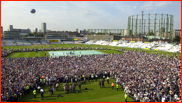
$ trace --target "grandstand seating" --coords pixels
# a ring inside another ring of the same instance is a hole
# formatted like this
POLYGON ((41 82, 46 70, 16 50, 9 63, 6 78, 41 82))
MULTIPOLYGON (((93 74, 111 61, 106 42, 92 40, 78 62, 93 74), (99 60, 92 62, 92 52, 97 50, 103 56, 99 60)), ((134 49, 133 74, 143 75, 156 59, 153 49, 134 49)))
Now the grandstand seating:
POLYGON ((100 41, 96 41, 96 42, 92 44, 99 45, 100 45, 104 42, 106 41, 98 40, 100 41))
POLYGON ((114 41, 109 44, 111 46, 117 46, 119 42, 118 41, 114 41))
MULTIPOLYGON (((131 42, 125 41, 119 40, 121 41, 115 41, 111 42, 100 40, 90 40, 83 44, 87 44, 102 45, 106 45, 122 47, 137 48, 153 50, 165 51, 170 52, 176 52, 181 53, 181 44, 179 45, 174 45, 167 43, 150 42, 145 43, 141 42, 131 42)), ((35 41, 31 40, 33 41, 21 40, 1 40, 1 46, 15 46, 19 45, 17 46, 26 45, 32 45, 36 44, 38 45, 42 44, 44 45, 49 44, 49 42, 45 41, 41 40, 43 41, 35 41)), ((61 44, 72 44, 75 42, 71 41, 65 41, 61 42, 61 44)), ((58 43, 50 43, 52 44, 60 44, 60 42, 56 42, 58 43)))
POLYGON ((22 40, 2 40, 1 42, 1 46, 17 46, 28 45, 26 46, 31 45, 38 44, 36 45, 44 44, 42 45, 49 44, 45 41, 36 41, 30 40, 32 41, 22 40))
POLYGON ((111 43, 106 41, 101 44, 102 45, 109 45, 111 43))
POLYGON ((86 44, 104 45, 108 45, 112 46, 125 47, 134 48, 138 48, 152 50, 166 51, 169 52, 176 52, 181 53, 181 44, 179 45, 174 46, 174 45, 166 43, 150 42, 142 43, 144 42, 129 42, 129 43, 126 41, 120 41, 122 40, 118 41, 116 41, 110 42, 101 40, 95 41, 96 40, 91 40, 85 43, 86 44))

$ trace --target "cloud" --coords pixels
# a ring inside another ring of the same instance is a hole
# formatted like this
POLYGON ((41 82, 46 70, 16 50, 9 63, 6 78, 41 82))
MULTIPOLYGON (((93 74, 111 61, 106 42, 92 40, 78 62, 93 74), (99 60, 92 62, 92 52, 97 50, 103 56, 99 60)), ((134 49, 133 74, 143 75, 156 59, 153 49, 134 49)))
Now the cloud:
POLYGON ((97 13, 91 10, 82 9, 78 11, 77 14, 79 14, 83 16, 93 16, 97 15, 97 13))
POLYGON ((15 1, 17 2, 8 1, 6 2, 2 2, 2 4, 3 4, 1 8, 4 9, 14 9, 26 7, 23 5, 27 2, 23 2, 15 1))
POLYGON ((49 10, 41 9, 37 10, 42 13, 50 13, 52 11, 49 10))
POLYGON ((110 2, 104 2, 104 5, 106 5, 110 8, 115 8, 120 11, 122 12, 126 12, 126 9, 124 8, 128 8, 126 7, 128 6, 123 3, 125 2, 119 1, 117 3, 113 1, 108 1, 110 2))
POLYGON ((138 7, 135 6, 132 8, 136 9, 138 7))
POLYGON ((149 2, 145 2, 143 6, 141 6, 142 9, 151 10, 151 9, 160 8, 166 8, 166 7, 171 5, 174 3, 167 1, 161 1, 153 2, 155 1, 151 1, 149 2))
POLYGON ((90 8, 93 7, 89 4, 93 2, 89 1, 85 2, 81 1, 77 2, 79 1, 69 1, 69 3, 70 3, 76 8, 82 8, 82 9, 86 8, 90 8))
POLYGON ((146 8, 144 9, 148 10, 156 8, 154 6, 154 2, 150 1, 151 2, 145 2, 143 6, 140 8, 146 8))
POLYGON ((160 2, 158 2, 155 4, 157 8, 158 7, 164 8, 173 4, 172 2, 162 1, 160 2))

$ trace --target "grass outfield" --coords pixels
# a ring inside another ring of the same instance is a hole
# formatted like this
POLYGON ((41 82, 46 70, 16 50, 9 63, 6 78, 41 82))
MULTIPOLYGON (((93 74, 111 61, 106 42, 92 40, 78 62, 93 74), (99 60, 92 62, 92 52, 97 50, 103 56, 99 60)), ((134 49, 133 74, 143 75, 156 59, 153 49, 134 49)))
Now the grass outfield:
MULTIPOLYGON (((22 52, 12 53, 6 57, 14 58, 15 57, 41 57, 45 56, 45 53, 47 57, 48 55, 50 58, 49 51, 39 51, 38 53, 34 52, 22 52)), ((106 50, 106 52, 103 50, 97 50, 97 51, 105 53, 110 53, 108 54, 112 53, 117 54, 118 53, 122 54, 123 53, 118 51, 112 50, 106 50)), ((83 51, 81 50, 73 50, 76 51, 83 51)), ((64 51, 68 51, 70 50, 66 50, 64 51)), ((61 51, 63 51, 62 49, 61 51)))
MULTIPOLYGON (((133 50, 139 51, 142 50, 147 52, 148 53, 158 53, 162 55, 162 54, 164 55, 169 54, 169 56, 173 56, 173 54, 176 54, 181 57, 181 53, 175 53, 162 51, 148 50, 141 49, 135 48, 118 47, 114 46, 110 46, 94 45, 78 44, 54 44, 50 45, 40 45, 24 46, 4 46, 3 49, 11 49, 15 48, 13 49, 29 48, 56 48, 61 47, 68 48, 76 46, 81 47, 81 46, 84 47, 88 47, 86 46, 93 47, 101 47, 113 49, 109 51, 107 49, 106 53, 120 53, 122 52, 118 52, 117 49, 133 50)), ((44 54, 48 52, 46 52, 43 54, 37 54, 35 55, 39 56, 46 55, 44 54)), ((103 52, 105 51, 103 50, 97 50, 103 52)), ((22 53, 20 56, 23 55, 22 53)), ((10 57, 12 56, 7 56, 10 57)), ((15 55, 14 53, 13 55, 15 55)), ((30 55, 31 57, 31 54, 30 55)))
MULTIPOLYGON (((22 98, 20 101, 23 102, 125 102, 124 95, 125 94, 121 87, 117 91, 115 87, 114 90, 112 90, 111 85, 112 82, 114 82, 114 79, 110 79, 110 84, 107 84, 107 81, 105 81, 105 88, 99 88, 99 78, 98 80, 94 82, 95 81, 89 81, 91 82, 82 83, 82 90, 77 94, 78 93, 74 93, 64 94, 63 84, 61 82, 59 89, 59 91, 54 91, 53 95, 52 96, 48 94, 48 90, 45 86, 44 89, 44 97, 42 101, 39 93, 37 93, 36 98, 33 97, 33 93, 30 93, 22 98), (62 97, 58 98, 57 97, 58 94, 61 94, 62 97), (88 90, 85 90, 85 88, 88 88, 88 90)), ((128 101, 132 102, 134 101, 130 98, 128 98, 128 101)), ((76 89, 77 90, 79 89, 77 84, 76 89)))
POLYGON ((48 55, 49 57, 49 53, 46 51, 41 52, 43 51, 41 51, 37 53, 35 52, 24 52, 12 53, 6 57, 14 58, 15 57, 41 57, 45 56, 45 52, 47 57, 48 55))

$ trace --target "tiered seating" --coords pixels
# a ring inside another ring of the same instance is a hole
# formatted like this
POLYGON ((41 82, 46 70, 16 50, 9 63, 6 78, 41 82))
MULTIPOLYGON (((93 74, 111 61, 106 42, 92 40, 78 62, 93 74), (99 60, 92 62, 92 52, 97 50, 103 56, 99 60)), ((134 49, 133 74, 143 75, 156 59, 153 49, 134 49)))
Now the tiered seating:
POLYGON ((147 42, 149 43, 137 42, 129 42, 129 43, 126 41, 121 41, 121 40, 116 42, 116 41, 111 42, 100 40, 96 41, 92 40, 89 41, 84 44, 88 44, 103 45, 107 45, 114 46, 123 47, 134 48, 138 48, 152 50, 166 51, 169 52, 177 52, 181 53, 181 44, 179 45, 174 46, 170 44, 166 43, 150 42, 152 43, 147 42))
POLYGON ((102 45, 109 45, 109 42, 106 41, 101 44, 102 45))
POLYGON ((119 42, 114 41, 109 44, 111 46, 117 46, 119 42))
POLYGON ((92 44, 100 45, 104 42, 106 42, 101 40, 99 41, 98 41, 92 44))

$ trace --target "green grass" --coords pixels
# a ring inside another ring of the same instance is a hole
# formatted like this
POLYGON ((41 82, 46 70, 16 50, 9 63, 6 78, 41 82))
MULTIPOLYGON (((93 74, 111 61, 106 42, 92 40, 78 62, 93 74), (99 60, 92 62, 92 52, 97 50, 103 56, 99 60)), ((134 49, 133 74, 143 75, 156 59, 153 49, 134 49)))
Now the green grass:
MULTIPOLYGON (((29 46, 4 46, 3 49, 15 49, 30 48, 52 48, 50 47, 55 48, 61 47, 65 48, 76 47, 74 46, 82 47, 80 46, 84 47, 88 47, 86 46, 93 47, 100 47, 109 48, 113 50, 107 50, 106 53, 120 53, 122 52, 118 52, 117 49, 133 50, 140 51, 140 50, 144 51, 148 53, 155 53, 153 54, 157 53, 161 55, 163 55, 161 54, 165 55, 169 54, 170 57, 174 55, 172 54, 175 54, 181 57, 181 53, 175 53, 162 51, 148 50, 141 49, 135 48, 118 47, 114 46, 109 46, 97 45, 93 45, 77 44, 54 44, 50 45, 39 45, 33 46, 35 45, 29 46)), ((46 55, 42 53, 40 55, 39 53, 35 55, 31 54, 30 57, 31 55, 34 56, 39 56, 37 57, 42 56, 46 55)), ((106 52, 103 50, 99 50, 97 51, 106 52)), ((20 56, 22 55, 23 57, 23 54, 19 54, 20 56)), ((48 52, 43 52, 46 53, 48 52)), ((27 57, 26 54, 25 56, 27 57)), ((12 56, 7 56, 10 57, 12 56)), ((12 54, 14 55, 16 54, 12 54)), ((13 56, 15 57, 17 56, 13 56)))
MULTIPOLYGON (((46 56, 50 56, 48 52, 50 51, 39 51, 38 53, 34 52, 20 52, 12 53, 6 57, 14 58, 15 57, 26 57, 24 58, 29 57, 41 57, 45 56, 45 52, 46 54, 46 56)), ((100 52, 107 53, 111 54, 112 53, 117 54, 118 53, 122 54, 123 53, 115 50, 106 50, 107 51, 105 52, 105 50, 104 50, 96 50, 100 52)), ((74 50, 77 51, 83 51, 81 50, 74 50)))
POLYGON ((45 52, 47 57, 48 55, 49 57, 49 55, 48 51, 39 51, 38 53, 34 52, 20 52, 12 53, 6 57, 8 57, 12 58, 17 57, 41 57, 45 56, 45 52))
MULTIPOLYGON (((125 102, 124 95, 125 94, 122 88, 120 87, 118 91, 117 91, 115 87, 114 90, 112 90, 111 85, 112 82, 114 82, 114 79, 110 79, 110 84, 107 84, 107 81, 105 81, 105 88, 99 88, 99 79, 96 81, 92 81, 88 82, 88 80, 86 83, 82 83, 82 90, 77 94, 78 93, 74 93, 64 94, 63 84, 61 83, 58 91, 54 91, 54 92, 52 96, 48 94, 48 90, 45 86, 44 89, 44 97, 42 101, 39 93, 37 93, 36 98, 33 97, 33 93, 30 93, 22 98, 21 101, 22 102, 125 102), (57 98, 58 93, 59 94, 64 97, 57 98), (88 88, 88 90, 85 90, 85 88, 88 88)), ((128 98, 128 101, 134 102, 133 101, 131 98, 128 98)), ((77 85, 76 88, 77 91, 79 89, 77 85)))

